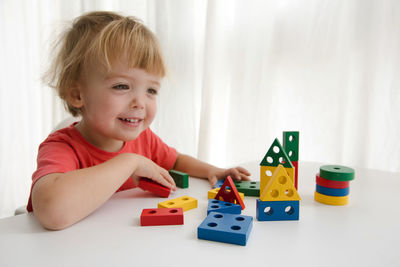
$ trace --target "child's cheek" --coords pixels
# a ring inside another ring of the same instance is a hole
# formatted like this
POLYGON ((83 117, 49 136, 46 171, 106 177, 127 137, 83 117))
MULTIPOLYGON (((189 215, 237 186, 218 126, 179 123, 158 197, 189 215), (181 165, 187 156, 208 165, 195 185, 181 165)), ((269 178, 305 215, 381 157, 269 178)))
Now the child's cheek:
POLYGON ((154 100, 151 104, 150 108, 149 113, 152 119, 154 119, 155 116, 157 111, 157 102, 155 101, 154 100))

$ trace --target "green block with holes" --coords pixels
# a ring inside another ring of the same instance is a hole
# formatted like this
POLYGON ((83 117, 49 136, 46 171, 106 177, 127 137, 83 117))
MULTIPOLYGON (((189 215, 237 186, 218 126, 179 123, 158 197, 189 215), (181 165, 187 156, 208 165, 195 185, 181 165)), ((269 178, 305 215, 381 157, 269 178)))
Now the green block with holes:
POLYGON ((277 138, 276 138, 270 147, 260 164, 260 166, 271 166, 276 167, 280 164, 281 164, 286 168, 293 168, 293 166, 290 159, 277 138))
POLYGON ((283 147, 289 158, 292 162, 294 161, 298 161, 299 159, 299 132, 297 131, 284 131, 283 134, 283 147))
POLYGON ((189 184, 189 175, 185 173, 174 170, 170 170, 169 173, 174 180, 176 184, 177 187, 184 188, 188 188, 189 184))
POLYGON ((246 196, 257 196, 257 198, 260 194, 260 182, 258 181, 234 181, 235 185, 238 191, 239 192, 243 193, 246 196))

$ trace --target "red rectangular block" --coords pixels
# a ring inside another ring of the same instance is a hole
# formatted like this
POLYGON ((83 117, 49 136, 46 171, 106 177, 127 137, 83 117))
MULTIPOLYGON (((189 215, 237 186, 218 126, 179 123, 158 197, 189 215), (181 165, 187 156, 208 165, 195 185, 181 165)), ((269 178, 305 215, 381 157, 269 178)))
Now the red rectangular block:
POLYGON ((157 208, 153 209, 143 209, 141 216, 141 226, 146 226, 167 225, 183 225, 184 223, 183 210, 182 208, 157 208))
POLYGON ((293 161, 291 162, 295 169, 294 185, 295 185, 296 190, 298 190, 298 161, 293 161))
POLYGON ((139 183, 138 188, 139 186, 142 190, 149 191, 159 196, 167 198, 169 195, 171 191, 171 189, 163 186, 147 178, 141 178, 139 181, 139 183))

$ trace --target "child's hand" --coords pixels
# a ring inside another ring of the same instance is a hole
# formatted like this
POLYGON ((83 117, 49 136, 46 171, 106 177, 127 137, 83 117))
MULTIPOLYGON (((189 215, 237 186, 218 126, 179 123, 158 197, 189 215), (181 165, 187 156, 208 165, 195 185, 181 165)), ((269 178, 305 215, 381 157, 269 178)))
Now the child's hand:
POLYGON ((132 177, 137 187, 140 177, 148 178, 164 186, 170 188, 174 191, 176 190, 176 185, 173 179, 169 174, 168 171, 158 165, 149 159, 140 155, 136 154, 132 154, 135 158, 136 169, 132 175, 132 177))
POLYGON ((251 179, 249 177, 251 174, 247 170, 241 167, 234 167, 236 168, 222 169, 216 168, 209 172, 208 179, 211 185, 214 186, 217 182, 220 179, 224 179, 228 176, 231 176, 232 179, 239 181, 243 180, 247 181, 251 179))

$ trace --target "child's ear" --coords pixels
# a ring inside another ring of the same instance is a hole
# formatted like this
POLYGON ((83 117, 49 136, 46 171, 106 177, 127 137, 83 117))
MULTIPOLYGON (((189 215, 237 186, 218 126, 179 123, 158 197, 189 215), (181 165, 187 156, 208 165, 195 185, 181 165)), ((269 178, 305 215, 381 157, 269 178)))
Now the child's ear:
POLYGON ((81 108, 83 105, 83 101, 81 95, 81 88, 79 84, 75 84, 69 91, 68 100, 69 104, 76 108, 81 108))

